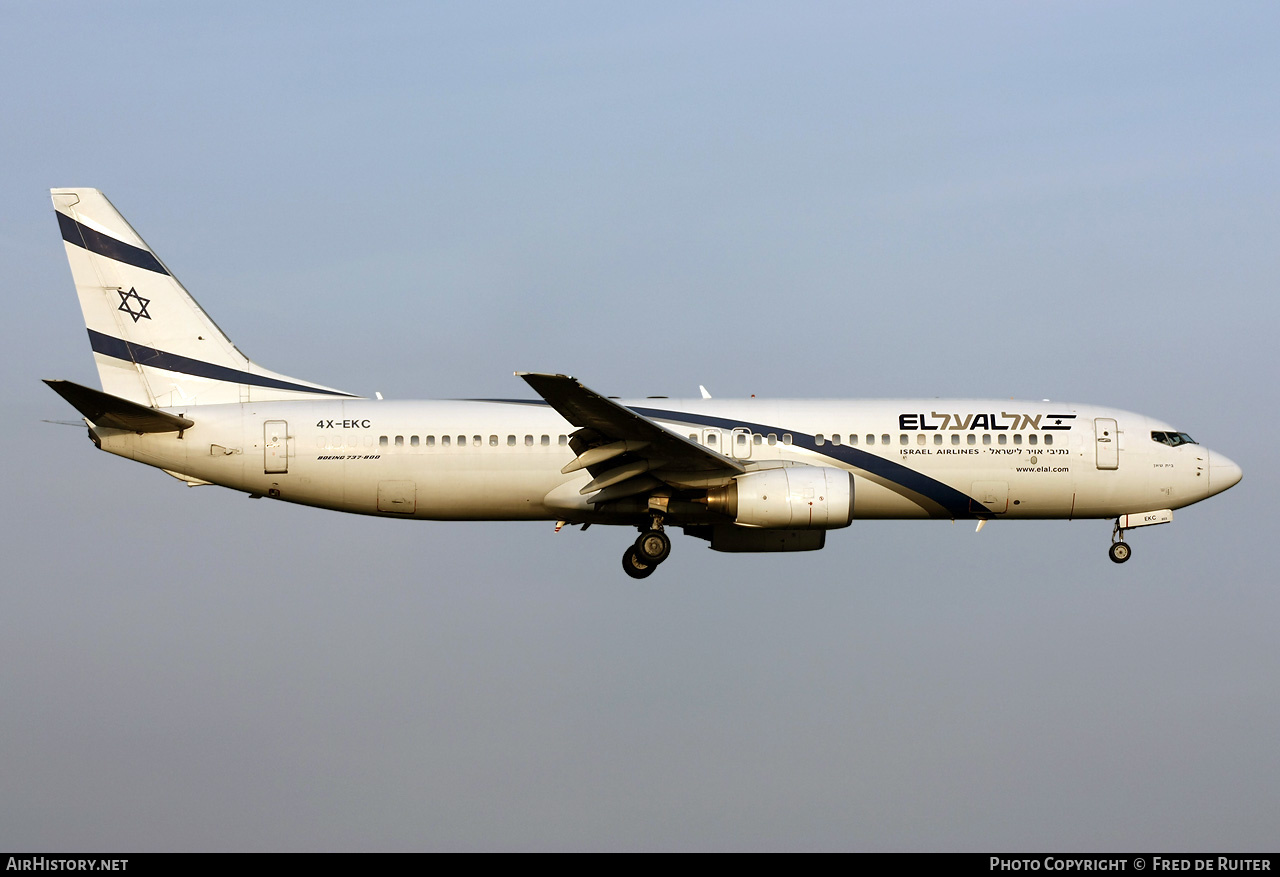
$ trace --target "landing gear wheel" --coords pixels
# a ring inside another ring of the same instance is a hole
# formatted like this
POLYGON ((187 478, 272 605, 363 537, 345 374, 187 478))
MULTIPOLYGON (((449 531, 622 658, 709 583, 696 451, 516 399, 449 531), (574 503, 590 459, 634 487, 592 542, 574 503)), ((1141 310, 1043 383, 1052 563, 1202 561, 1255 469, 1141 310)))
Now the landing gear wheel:
POLYGON ((634 545, 640 561, 647 564, 656 565, 661 563, 670 555, 671 547, 671 541, 665 533, 659 530, 653 529, 643 532, 634 545))
POLYGON ((623 557, 622 564, 625 571, 631 578, 642 579, 647 577, 657 570, 657 565, 642 561, 635 546, 630 546, 623 557))
POLYGON ((1123 542, 1114 542, 1109 549, 1109 556, 1112 561, 1118 564, 1126 562, 1131 557, 1131 550, 1127 543, 1123 542))

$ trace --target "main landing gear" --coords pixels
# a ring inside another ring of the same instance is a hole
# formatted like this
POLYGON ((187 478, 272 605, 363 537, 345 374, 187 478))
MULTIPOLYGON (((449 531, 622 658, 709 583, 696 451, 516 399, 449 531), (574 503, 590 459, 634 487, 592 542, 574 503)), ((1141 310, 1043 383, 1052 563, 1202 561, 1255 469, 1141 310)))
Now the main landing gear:
POLYGON ((645 578, 652 574, 660 564, 669 557, 671 549, 671 541, 662 528, 662 520, 660 516, 654 515, 649 529, 643 530, 633 545, 628 548, 623 557, 622 564, 625 572, 630 576, 637 579, 645 578))
POLYGON ((1112 543, 1108 551, 1110 559, 1115 563, 1120 564, 1126 562, 1131 556, 1131 548, 1124 540, 1124 531, 1120 526, 1120 522, 1118 518, 1112 532, 1112 543))

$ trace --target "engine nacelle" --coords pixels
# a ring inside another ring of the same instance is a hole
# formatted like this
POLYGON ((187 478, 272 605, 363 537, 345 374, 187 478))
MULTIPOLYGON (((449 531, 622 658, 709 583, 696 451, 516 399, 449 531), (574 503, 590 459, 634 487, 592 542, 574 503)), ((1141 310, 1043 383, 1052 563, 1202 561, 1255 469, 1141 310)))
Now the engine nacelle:
POLYGON ((734 518, 740 526, 776 529, 833 529, 849 526, 853 516, 853 474, 847 471, 828 467, 802 466, 755 471, 737 477, 732 484, 708 492, 708 508, 734 518))

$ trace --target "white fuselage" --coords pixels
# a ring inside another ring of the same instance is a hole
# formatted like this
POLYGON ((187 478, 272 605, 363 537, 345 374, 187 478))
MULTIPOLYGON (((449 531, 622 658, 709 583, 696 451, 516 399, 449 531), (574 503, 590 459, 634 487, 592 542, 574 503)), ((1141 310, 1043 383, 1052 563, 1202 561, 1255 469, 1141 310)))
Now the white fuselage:
MULTIPOLYGON (((1214 456, 1200 444, 1167 445, 1152 439, 1152 431, 1172 431, 1167 424, 1123 410, 1070 404, 984 400, 683 400, 653 398, 620 402, 668 429, 738 461, 749 470, 800 464, 833 467, 854 473, 853 518, 1097 518, 1186 506, 1227 488, 1239 480, 1239 469, 1220 455, 1216 484, 1214 456)), ((187 414, 196 424, 182 433, 138 434, 99 427, 94 431, 102 449, 166 470, 192 483, 206 482, 288 501, 355 513, 440 520, 609 520, 579 492, 591 477, 585 470, 560 474, 575 457, 568 441, 575 428, 545 403, 504 400, 395 402, 357 399, 205 405, 165 410, 187 414)))
POLYGON ((1006 518, 1116 518, 1109 556, 1119 564, 1129 559, 1124 530, 1169 522, 1175 509, 1227 489, 1242 478, 1239 467, 1164 424, 1133 413, 1100 407, 994 400, 871 400, 645 399, 618 403, 565 374, 517 372, 538 400, 375 401, 266 369, 240 352, 102 192, 88 187, 50 190, 102 390, 59 379, 46 383, 85 416, 93 441, 106 450, 162 469, 191 484, 218 484, 259 496, 360 514, 440 520, 548 520, 633 526, 641 533, 622 559, 627 575, 644 579, 670 556, 669 525, 726 552, 803 551, 822 549, 827 531, 871 518, 1006 518))

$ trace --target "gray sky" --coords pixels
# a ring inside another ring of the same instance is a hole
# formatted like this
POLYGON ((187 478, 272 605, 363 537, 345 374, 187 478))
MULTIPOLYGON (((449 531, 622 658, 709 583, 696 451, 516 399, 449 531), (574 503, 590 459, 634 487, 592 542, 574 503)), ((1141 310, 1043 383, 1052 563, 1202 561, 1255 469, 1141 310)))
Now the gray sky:
POLYGON ((0 33, 0 262, 11 282, 3 346, 7 422, 0 630, 0 848, 11 850, 733 849, 1230 851, 1274 849, 1280 800, 1280 720, 1274 455, 1280 167, 1280 14, 1272 3, 989 3, 880 4, 334 4, 10 3, 0 33), (832 535, 822 553, 722 556, 683 536, 659 575, 637 584, 618 568, 627 530, 553 531, 550 524, 414 524, 339 515, 200 488, 93 450, 81 430, 41 423, 75 416, 38 378, 96 379, 47 189, 101 187, 242 349, 269 368, 346 389, 397 398, 529 395, 513 369, 564 371, 609 394, 821 396, 984 395, 1105 403, 1162 417, 1243 465, 1242 485, 1133 538, 1130 564, 1107 561, 1109 522, 971 524, 868 522, 832 535))

